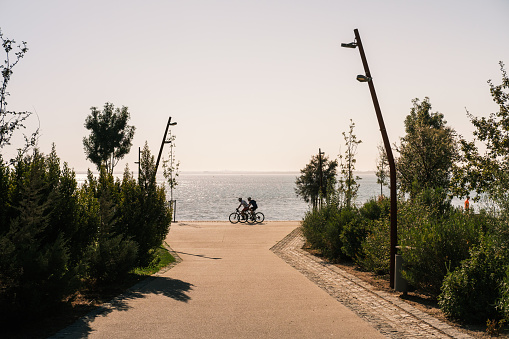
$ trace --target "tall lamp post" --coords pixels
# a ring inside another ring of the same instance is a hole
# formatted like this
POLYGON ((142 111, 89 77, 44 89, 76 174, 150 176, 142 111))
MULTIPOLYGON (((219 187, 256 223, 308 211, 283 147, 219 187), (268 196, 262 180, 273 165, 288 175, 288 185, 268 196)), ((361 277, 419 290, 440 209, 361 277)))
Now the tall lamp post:
POLYGON ((165 143, 171 143, 171 140, 167 140, 167 134, 170 126, 173 126, 178 124, 175 122, 172 123, 171 121, 172 117, 170 115, 168 122, 163 136, 161 145, 157 160, 155 169, 154 176, 156 175, 159 164, 163 149, 165 143))
POLYGON ((323 169, 322 158, 322 154, 326 154, 323 152, 322 153, 320 147, 319 150, 319 200, 319 207, 321 210, 322 204, 322 198, 325 193, 323 189, 323 169))
POLYGON ((367 82, 369 87, 376 114, 389 164, 390 172, 390 200, 391 198, 390 209, 390 284, 391 288, 394 288, 395 271, 395 260, 397 241, 397 203, 396 180, 396 171, 394 159, 381 111, 370 72, 358 29, 354 29, 355 41, 351 43, 342 43, 341 46, 347 48, 354 48, 358 47, 363 65, 364 67, 365 75, 358 75, 356 79, 360 82, 367 82))

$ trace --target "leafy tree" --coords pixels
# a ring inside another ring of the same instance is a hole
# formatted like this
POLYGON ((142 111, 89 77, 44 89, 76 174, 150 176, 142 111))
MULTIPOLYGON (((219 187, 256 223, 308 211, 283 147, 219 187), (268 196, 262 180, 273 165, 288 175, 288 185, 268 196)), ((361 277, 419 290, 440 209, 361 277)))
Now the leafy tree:
POLYGON ((462 195, 466 195, 471 191, 484 192, 489 193, 491 197, 505 197, 507 201, 507 194, 509 187, 509 79, 503 62, 501 60, 500 67, 502 74, 502 81, 500 85, 494 85, 490 79, 488 82, 493 100, 498 106, 498 111, 489 115, 489 117, 475 117, 467 111, 467 113, 472 123, 476 129, 474 135, 485 147, 485 153, 481 154, 476 144, 476 140, 469 142, 465 140, 461 139, 462 162, 455 170, 455 182, 461 191, 462 195))
POLYGON ((357 139, 356 135, 352 133, 356 124, 350 119, 349 133, 343 132, 342 134, 344 138, 346 148, 343 156, 342 154, 339 155, 340 163, 340 173, 339 186, 338 190, 344 201, 343 201, 347 208, 350 208, 353 202, 355 201, 360 184, 356 182, 362 178, 353 174, 355 167, 357 150, 358 144, 362 143, 362 141, 357 139))
POLYGON ((132 140, 134 136, 135 127, 127 124, 130 117, 127 107, 123 106, 122 109, 116 108, 110 103, 106 103, 102 112, 95 107, 91 107, 91 114, 86 118, 85 127, 92 132, 88 137, 84 137, 83 141, 85 153, 88 159, 97 166, 98 170, 103 165, 109 173, 113 173, 113 170, 118 161, 128 154, 132 145, 132 140))
POLYGON ((414 99, 410 114, 405 118, 405 128, 406 134, 401 140, 401 144, 398 150, 400 154, 397 164, 400 188, 403 193, 411 193, 411 197, 426 189, 448 189, 451 178, 453 164, 457 158, 458 154, 455 130, 447 126, 442 113, 431 112, 431 105, 427 96, 421 103, 419 99, 414 99))
POLYGON ((296 180, 296 186, 295 191, 297 195, 303 198, 306 203, 311 203, 314 210, 318 207, 319 200, 323 197, 333 193, 332 191, 336 183, 336 169, 338 165, 337 160, 330 161, 327 156, 314 155, 304 169, 301 169, 301 175, 296 180))
MULTIPOLYGON (((0 29, 0 38, 5 55, 4 65, 0 65, 0 69, 3 80, 0 90, 0 148, 10 144, 11 139, 14 135, 15 131, 25 127, 23 123, 32 113, 26 111, 24 112, 8 111, 6 98, 11 94, 7 91, 7 86, 13 72, 12 70, 24 56, 28 50, 27 44, 23 40, 22 44, 17 46, 17 51, 14 52, 14 58, 11 57, 16 41, 11 39, 6 38, 5 39, 0 29)), ((26 144, 24 150, 31 146, 35 146, 38 129, 29 137, 25 136, 26 144)))

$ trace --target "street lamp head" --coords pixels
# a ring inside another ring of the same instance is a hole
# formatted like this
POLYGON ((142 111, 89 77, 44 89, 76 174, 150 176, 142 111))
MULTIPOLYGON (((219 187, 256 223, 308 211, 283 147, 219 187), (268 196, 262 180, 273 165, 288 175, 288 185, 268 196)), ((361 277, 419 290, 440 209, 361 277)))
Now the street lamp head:
POLYGON ((356 79, 358 80, 356 81, 363 82, 369 82, 373 79, 370 77, 368 77, 364 75, 357 75, 356 79))
POLYGON ((170 123, 170 126, 174 126, 177 125, 177 122, 172 122, 174 123, 170 123))
POLYGON ((357 43, 355 42, 351 42, 353 43, 343 43, 342 42, 341 47, 348 48, 355 48, 357 47, 357 43))

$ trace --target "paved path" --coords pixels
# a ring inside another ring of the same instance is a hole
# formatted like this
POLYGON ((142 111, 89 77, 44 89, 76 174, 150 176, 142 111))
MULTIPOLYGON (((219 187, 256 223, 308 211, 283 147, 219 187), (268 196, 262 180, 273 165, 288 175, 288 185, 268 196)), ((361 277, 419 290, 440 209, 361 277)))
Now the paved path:
POLYGON ((178 265, 143 282, 105 307, 91 314, 57 334, 54 338, 226 338, 356 338, 463 337, 451 328, 423 321, 420 316, 408 311, 394 300, 375 293, 361 283, 345 277, 343 273, 300 250, 302 242, 297 222, 267 222, 261 225, 232 224, 225 222, 183 222, 172 225, 167 241, 183 261, 178 265))
POLYGON ((391 338, 470 338, 470 336, 431 316, 415 308, 394 295, 376 289, 368 283, 329 263, 302 250, 304 239, 300 229, 296 229, 271 249, 288 263, 305 275, 318 286, 327 291, 327 293, 365 319, 382 333, 391 338))

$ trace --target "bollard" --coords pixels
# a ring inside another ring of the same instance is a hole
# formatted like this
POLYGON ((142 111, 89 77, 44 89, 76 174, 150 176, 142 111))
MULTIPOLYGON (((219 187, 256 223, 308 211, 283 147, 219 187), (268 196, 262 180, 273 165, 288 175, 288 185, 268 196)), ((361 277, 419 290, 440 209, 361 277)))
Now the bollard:
POLYGON ((403 259, 402 255, 397 254, 396 253, 395 258, 394 289, 394 290, 398 292, 403 292, 405 295, 407 292, 407 281, 403 278, 401 273, 403 261, 403 259))

